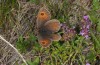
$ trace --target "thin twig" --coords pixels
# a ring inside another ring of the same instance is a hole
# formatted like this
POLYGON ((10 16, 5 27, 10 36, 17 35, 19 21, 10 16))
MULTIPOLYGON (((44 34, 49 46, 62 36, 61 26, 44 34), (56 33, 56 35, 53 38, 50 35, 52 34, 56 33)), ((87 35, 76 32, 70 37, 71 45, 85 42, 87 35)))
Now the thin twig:
POLYGON ((26 61, 16 48, 12 45, 11 44, 10 42, 9 42, 0 35, 0 39, 4 41, 6 43, 13 48, 23 61, 26 65, 28 65, 26 61))

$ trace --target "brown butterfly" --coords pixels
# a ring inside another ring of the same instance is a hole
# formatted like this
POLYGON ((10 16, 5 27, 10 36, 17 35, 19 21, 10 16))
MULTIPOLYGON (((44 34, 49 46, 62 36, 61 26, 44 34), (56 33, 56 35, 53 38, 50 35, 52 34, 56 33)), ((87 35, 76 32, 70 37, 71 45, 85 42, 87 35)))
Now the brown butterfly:
POLYGON ((40 8, 40 9, 37 16, 37 22, 36 20, 37 24, 38 31, 37 35, 38 41, 39 42, 41 46, 47 48, 45 47, 49 47, 53 40, 54 41, 59 41, 61 37, 60 34, 57 33, 59 30, 61 26, 59 21, 56 19, 49 20, 51 19, 51 15, 47 8, 46 7, 45 5, 44 7, 40 8))

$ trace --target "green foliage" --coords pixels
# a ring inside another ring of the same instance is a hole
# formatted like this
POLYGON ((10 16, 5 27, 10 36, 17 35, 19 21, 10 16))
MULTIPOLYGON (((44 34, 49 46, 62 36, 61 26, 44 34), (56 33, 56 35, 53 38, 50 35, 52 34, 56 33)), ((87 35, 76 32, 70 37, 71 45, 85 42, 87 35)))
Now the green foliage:
POLYGON ((36 37, 31 34, 28 39, 24 39, 21 35, 19 38, 17 42, 16 41, 16 45, 20 52, 22 52, 22 53, 27 51, 33 48, 33 46, 36 40, 36 37))
POLYGON ((83 46, 82 45, 84 38, 83 37, 79 37, 76 41, 74 40, 72 40, 76 42, 66 42, 62 44, 62 43, 57 42, 53 42, 52 47, 51 45, 50 49, 46 49, 44 53, 49 54, 50 54, 49 57, 51 59, 53 59, 51 61, 49 60, 44 61, 46 65, 61 65, 65 64, 70 61, 72 62, 76 62, 76 60, 78 60, 78 64, 82 63, 83 65, 84 63, 85 57, 83 53, 82 55, 83 46), (77 59, 81 58, 80 59, 80 60, 77 59))
POLYGON ((39 0, 30 0, 30 2, 37 4, 41 3, 40 2, 39 0))
POLYGON ((65 22, 68 18, 68 15, 65 15, 69 13, 67 12, 68 10, 68 6, 69 8, 68 2, 65 0, 61 3, 59 1, 57 5, 57 3, 48 3, 49 8, 48 6, 49 10, 50 9, 52 16, 52 18, 56 18, 57 19, 61 22, 65 22))
POLYGON ((97 30, 99 33, 100 31, 100 19, 98 19, 97 30))
POLYGON ((36 57, 34 61, 32 62, 33 61, 28 61, 28 64, 31 65, 39 65, 39 61, 40 61, 39 57, 36 57))
POLYGON ((100 1, 98 0, 93 0, 92 5, 93 3, 93 10, 97 10, 100 9, 100 1))
MULTIPOLYGON (((39 57, 34 57, 36 58, 32 61, 27 61, 28 65, 39 65, 40 60, 39 57)), ((24 63, 20 65, 26 65, 24 63)))
POLYGON ((91 33, 92 39, 95 44, 94 43, 94 47, 95 49, 97 54, 100 54, 100 43, 99 38, 94 35, 92 31, 91 33))
POLYGON ((93 23, 97 23, 99 20, 100 16, 99 12, 96 11, 100 9, 100 4, 99 0, 93 0, 92 5, 93 3, 91 11, 89 11, 90 16, 90 20, 91 19, 93 23))
POLYGON ((12 22, 14 22, 12 14, 12 10, 16 10, 18 5, 17 1, 15 0, 10 1, 12 0, 0 0, 0 28, 1 28, 6 31, 11 27, 13 27, 14 23, 12 22))
POLYGON ((46 0, 28 0, 32 3, 35 3, 37 5, 42 4, 46 2, 46 0))
POLYGON ((90 51, 92 52, 89 52, 86 59, 87 59, 92 63, 94 61, 95 61, 96 56, 93 50, 90 51))

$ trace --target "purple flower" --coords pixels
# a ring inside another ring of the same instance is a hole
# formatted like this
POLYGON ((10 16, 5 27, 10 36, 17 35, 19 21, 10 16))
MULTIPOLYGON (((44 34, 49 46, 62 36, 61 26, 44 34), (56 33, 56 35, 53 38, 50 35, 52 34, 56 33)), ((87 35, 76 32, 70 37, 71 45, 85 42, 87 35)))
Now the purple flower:
POLYGON ((67 23, 62 23, 61 26, 61 30, 62 28, 63 32, 67 32, 67 31, 69 27, 65 24, 67 23))
POLYGON ((86 24, 86 28, 88 28, 89 29, 91 25, 91 22, 88 15, 84 16, 83 15, 83 19, 86 21, 84 21, 86 24))
POLYGON ((68 41, 74 37, 76 33, 75 29, 74 28, 70 28, 65 24, 67 23, 62 23, 61 30, 62 28, 63 33, 62 37, 64 41, 68 41))
POLYGON ((86 30, 81 30, 80 35, 84 36, 87 40, 89 37, 89 32, 86 30))
POLYGON ((87 28, 83 28, 80 32, 81 35, 83 36, 87 34, 88 34, 89 30, 87 28))
POLYGON ((90 27, 90 25, 87 25, 86 28, 89 29, 90 27))
POLYGON ((90 65, 90 63, 86 63, 86 65, 90 65))
POLYGON ((83 19, 88 20, 89 19, 88 15, 84 16, 83 15, 83 19))
POLYGON ((91 22, 88 15, 84 15, 86 16, 83 16, 83 18, 81 22, 81 28, 80 35, 84 36, 87 40, 89 37, 89 31, 91 24, 91 22))

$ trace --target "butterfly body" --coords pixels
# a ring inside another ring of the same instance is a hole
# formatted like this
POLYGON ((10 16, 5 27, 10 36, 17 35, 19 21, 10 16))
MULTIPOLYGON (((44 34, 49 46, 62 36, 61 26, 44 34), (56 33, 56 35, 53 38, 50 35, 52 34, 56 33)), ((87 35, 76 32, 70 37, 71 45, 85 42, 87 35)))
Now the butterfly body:
POLYGON ((40 9, 37 16, 37 22, 36 20, 37 24, 37 27, 38 31, 37 35, 38 41, 41 45, 41 46, 45 48, 51 46, 49 45, 53 42, 51 41, 56 41, 60 40, 61 36, 58 34, 57 33, 59 30, 61 26, 60 27, 60 22, 56 19, 49 20, 51 19, 51 15, 47 8, 45 7, 44 7, 40 8, 40 9))
POLYGON ((49 35, 53 33, 51 31, 47 29, 43 26, 44 27, 39 28, 38 33, 39 31, 40 36, 45 37, 45 38, 51 36, 49 35))

